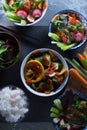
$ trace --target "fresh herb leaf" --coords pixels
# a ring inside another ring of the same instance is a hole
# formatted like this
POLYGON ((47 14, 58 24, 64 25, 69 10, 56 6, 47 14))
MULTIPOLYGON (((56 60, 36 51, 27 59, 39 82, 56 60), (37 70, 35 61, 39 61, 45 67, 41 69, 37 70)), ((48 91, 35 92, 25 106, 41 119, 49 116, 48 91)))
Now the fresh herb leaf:
POLYGON ((59 18, 62 20, 67 19, 65 18, 69 15, 65 14, 62 14, 62 16, 61 14, 59 18))
POLYGON ((0 40, 0 46, 5 42, 2 40, 0 40))
POLYGON ((83 32, 84 30, 82 27, 82 23, 80 22, 76 25, 76 29, 80 32, 83 32))
POLYGON ((5 52, 7 51, 7 48, 2 46, 0 46, 0 56, 5 52))
POLYGON ((70 31, 72 31, 76 30, 76 26, 73 25, 69 23, 68 22, 67 27, 70 31))

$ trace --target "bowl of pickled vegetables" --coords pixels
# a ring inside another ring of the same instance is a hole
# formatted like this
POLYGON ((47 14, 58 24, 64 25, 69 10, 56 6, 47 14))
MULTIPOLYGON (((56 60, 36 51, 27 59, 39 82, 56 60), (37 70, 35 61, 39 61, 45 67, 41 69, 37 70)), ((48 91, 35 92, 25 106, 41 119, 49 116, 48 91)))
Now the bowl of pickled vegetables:
POLYGON ((44 97, 49 96, 50 96, 54 95, 58 93, 66 86, 68 79, 69 76, 67 63, 66 62, 62 56, 57 52, 51 49, 47 48, 40 48, 42 49, 37 49, 29 53, 24 59, 21 65, 21 67, 20 72, 22 81, 25 87, 32 93, 36 95, 44 97))
POLYGON ((5 13, 6 16, 8 20, 12 22, 17 25, 22 26, 28 26, 33 25, 41 20, 44 16, 46 12, 48 4, 48 1, 46 0, 3 0, 2 3, 5 13))
POLYGON ((78 92, 74 92, 70 89, 67 89, 64 93, 57 98, 53 100, 53 104, 50 109, 50 116, 52 120, 53 124, 54 125, 56 130, 86 130, 87 122, 87 97, 82 94, 83 93, 78 92))
POLYGON ((86 19, 83 15, 76 11, 72 10, 71 10, 67 9, 69 10, 64 10, 60 11, 54 15, 50 22, 49 26, 49 30, 48 35, 51 39, 51 43, 54 44, 63 51, 76 49, 81 46, 86 42, 87 38, 87 23, 86 19))

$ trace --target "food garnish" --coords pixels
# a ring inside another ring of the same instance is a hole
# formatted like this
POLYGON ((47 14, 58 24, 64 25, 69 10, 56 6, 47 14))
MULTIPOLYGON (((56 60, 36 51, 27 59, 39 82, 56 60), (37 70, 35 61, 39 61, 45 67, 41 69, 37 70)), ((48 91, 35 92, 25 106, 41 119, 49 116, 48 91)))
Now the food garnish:
POLYGON ((49 33, 48 34, 49 38, 50 36, 52 40, 51 42, 52 44, 56 44, 61 50, 65 51, 79 44, 84 40, 85 32, 85 27, 83 25, 82 21, 80 19, 75 13, 70 12, 68 13, 64 13, 56 15, 57 16, 53 18, 51 22, 51 29, 49 33))
POLYGON ((47 94, 53 91, 57 91, 55 90, 58 89, 64 80, 66 76, 67 70, 63 65, 56 55, 51 51, 49 50, 45 52, 38 51, 34 52, 30 55, 28 60, 25 65, 24 69, 24 73, 25 81, 31 88, 38 92, 46 93, 47 94))
POLYGON ((56 124, 60 130, 66 129, 67 130, 79 130, 83 128, 87 123, 87 101, 82 97, 76 93, 73 93, 72 90, 66 90, 62 96, 58 98, 53 101, 53 105, 50 110, 50 117, 52 117, 54 124, 56 124))
POLYGON ((7 0, 6 2, 2 2, 3 8, 4 6, 5 13, 8 19, 13 22, 16 23, 20 23, 18 24, 24 25, 32 23, 38 19, 42 16, 44 9, 45 11, 47 4, 46 6, 46 1, 44 0, 7 0))
POLYGON ((27 62, 25 66, 24 73, 26 78, 26 82, 29 84, 30 83, 31 84, 32 83, 36 83, 41 80, 44 76, 44 68, 42 64, 40 64, 42 63, 37 60, 31 60, 27 62))

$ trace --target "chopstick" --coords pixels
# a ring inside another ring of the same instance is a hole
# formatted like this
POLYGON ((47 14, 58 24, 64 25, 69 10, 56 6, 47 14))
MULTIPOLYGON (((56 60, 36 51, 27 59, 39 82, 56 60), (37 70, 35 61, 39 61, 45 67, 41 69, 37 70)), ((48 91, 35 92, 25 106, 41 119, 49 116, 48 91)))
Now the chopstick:
POLYGON ((18 33, 14 30, 1 24, 0 25, 0 31, 4 31, 11 32, 15 35, 18 33))
MULTIPOLYGON (((5 26, 0 23, 0 32, 6 32, 11 33, 20 39, 22 37, 19 37, 20 31, 13 30, 13 29, 5 26)), ((23 31, 22 34, 21 34, 23 39, 25 39, 25 41, 31 41, 32 43, 32 39, 38 42, 39 42, 39 39, 31 35, 30 35, 27 37, 24 33, 23 31)))

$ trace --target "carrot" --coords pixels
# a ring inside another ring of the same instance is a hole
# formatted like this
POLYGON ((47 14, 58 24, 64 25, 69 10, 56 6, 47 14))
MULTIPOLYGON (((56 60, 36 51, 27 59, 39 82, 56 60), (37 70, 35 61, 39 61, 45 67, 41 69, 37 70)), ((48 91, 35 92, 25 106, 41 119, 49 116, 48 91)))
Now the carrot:
POLYGON ((47 3, 45 1, 43 4, 43 10, 45 10, 47 6, 47 3))
POLYGON ((82 54, 78 53, 77 56, 77 57, 84 68, 87 69, 87 68, 84 63, 83 60, 87 58, 82 54))
POLYGON ((12 5, 14 2, 14 0, 7 0, 7 3, 12 5))
POLYGON ((68 20, 70 21, 67 21, 71 24, 76 26, 79 21, 74 17, 71 16, 70 15, 68 20))
POLYGON ((84 79, 82 75, 80 75, 80 74, 76 69, 72 68, 69 70, 69 72, 71 77, 79 83, 84 87, 87 88, 87 80, 84 79))

